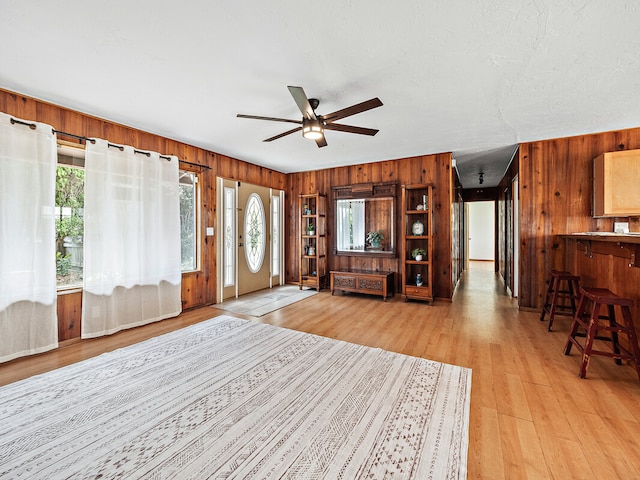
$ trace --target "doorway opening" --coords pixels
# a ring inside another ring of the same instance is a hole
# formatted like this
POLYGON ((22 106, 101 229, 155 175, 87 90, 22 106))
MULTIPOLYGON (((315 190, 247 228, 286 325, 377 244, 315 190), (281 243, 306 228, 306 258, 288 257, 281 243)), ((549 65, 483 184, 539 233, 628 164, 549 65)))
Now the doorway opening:
POLYGON ((485 269, 490 268, 495 271, 496 251, 496 217, 495 213, 496 201, 479 201, 465 203, 466 230, 467 234, 466 239, 467 243, 466 247, 468 263, 467 270, 474 268, 481 268, 485 269))

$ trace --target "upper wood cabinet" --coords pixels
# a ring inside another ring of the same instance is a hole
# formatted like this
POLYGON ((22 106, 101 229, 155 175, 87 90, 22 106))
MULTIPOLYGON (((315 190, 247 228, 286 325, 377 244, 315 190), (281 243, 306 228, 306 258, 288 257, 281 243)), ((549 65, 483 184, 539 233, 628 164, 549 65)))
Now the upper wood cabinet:
POLYGON ((594 159, 594 170, 593 217, 613 217, 640 216, 640 149, 604 153, 594 159))

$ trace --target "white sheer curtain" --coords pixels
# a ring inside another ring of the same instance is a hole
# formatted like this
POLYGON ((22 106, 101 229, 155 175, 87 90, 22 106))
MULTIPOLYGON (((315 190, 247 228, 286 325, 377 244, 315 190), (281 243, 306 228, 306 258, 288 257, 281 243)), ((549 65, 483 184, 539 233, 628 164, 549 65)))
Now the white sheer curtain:
POLYGON ((343 201, 338 201, 336 214, 337 222, 336 242, 338 250, 347 250, 351 249, 350 215, 351 214, 350 203, 343 201))
POLYGON ((12 122, 12 117, 0 112, 0 362, 56 348, 58 344, 56 305, 55 238, 55 180, 57 156, 56 151, 56 138, 50 125, 30 122, 35 128, 12 122))
POLYGON ((353 248, 359 250, 364 250, 365 244, 365 204, 364 200, 351 201, 352 206, 353 230, 353 248))
POLYGON ((181 266, 178 159, 171 156, 169 162, 154 152, 139 152, 128 146, 118 147, 111 146, 103 139, 87 143, 85 163, 84 258, 84 277, 82 327, 82 338, 95 337, 178 315, 181 311, 181 266))
POLYGON ((338 201, 336 214, 337 222, 337 231, 336 235, 337 247, 340 250, 364 250, 365 244, 365 228, 364 223, 365 205, 364 200, 353 200, 349 201, 338 201))

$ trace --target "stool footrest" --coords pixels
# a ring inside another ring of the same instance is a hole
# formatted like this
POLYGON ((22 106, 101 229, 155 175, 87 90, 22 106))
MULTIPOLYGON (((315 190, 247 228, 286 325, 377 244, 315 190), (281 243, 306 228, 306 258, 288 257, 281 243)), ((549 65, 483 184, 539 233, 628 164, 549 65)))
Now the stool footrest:
MULTIPOLYGON (((616 359, 625 360, 629 360, 633 361, 634 357, 632 353, 622 347, 619 348, 624 352, 616 353, 614 352, 597 350, 592 348, 590 352, 591 355, 597 355, 604 356, 616 359)), ((571 339, 573 343, 580 352, 580 353, 584 353, 585 348, 578 342, 574 339, 571 339)), ((565 356, 569 354, 565 352, 565 356)))

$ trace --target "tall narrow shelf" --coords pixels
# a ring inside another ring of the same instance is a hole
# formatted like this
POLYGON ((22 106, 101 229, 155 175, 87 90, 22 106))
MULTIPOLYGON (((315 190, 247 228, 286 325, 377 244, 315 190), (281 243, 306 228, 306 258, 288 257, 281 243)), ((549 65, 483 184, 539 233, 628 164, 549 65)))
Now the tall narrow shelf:
POLYGON ((326 194, 315 193, 315 194, 299 194, 300 228, 300 236, 299 249, 301 261, 299 271, 299 284, 300 290, 304 287, 314 288, 318 291, 327 286, 327 262, 326 239, 326 194), (310 224, 314 229, 310 230, 310 224))
POLYGON ((433 227, 432 222, 433 186, 426 184, 402 185, 402 204, 401 253, 402 275, 402 297, 405 301, 411 299, 433 302, 433 227), (413 258, 412 251, 421 247, 425 252, 420 260, 413 258))

